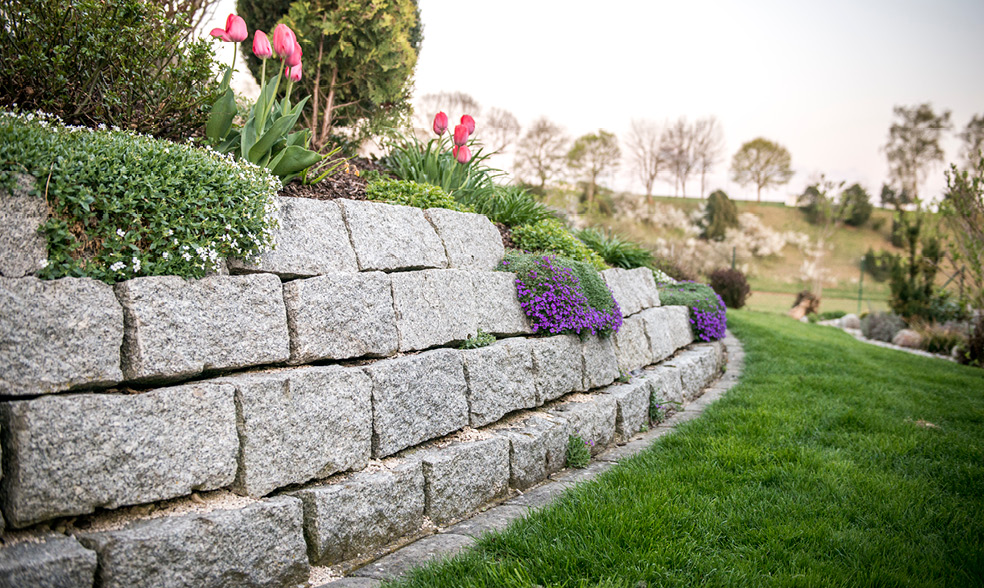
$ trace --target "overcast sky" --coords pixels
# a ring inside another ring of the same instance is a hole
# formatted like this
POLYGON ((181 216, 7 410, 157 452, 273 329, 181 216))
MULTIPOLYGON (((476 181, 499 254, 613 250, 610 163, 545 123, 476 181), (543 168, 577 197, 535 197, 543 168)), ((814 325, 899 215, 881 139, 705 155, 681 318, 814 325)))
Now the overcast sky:
MULTIPOLYGON (((870 0, 811 2, 767 0, 725 1, 623 1, 498 0, 494 2, 419 0, 425 35, 415 76, 416 95, 456 90, 470 94, 486 108, 499 107, 513 112, 524 127, 542 114, 565 127, 572 137, 603 128, 625 138, 632 118, 646 118, 659 121, 715 115, 722 124, 726 141, 725 156, 708 189, 723 188, 733 197, 754 198, 754 187, 741 188, 728 180, 730 157, 743 143, 760 135, 785 145, 791 153, 796 174, 789 185, 762 195, 778 201, 798 192, 820 171, 835 180, 858 181, 876 195, 888 171, 882 151, 895 106, 931 102, 935 109, 950 108, 955 129, 961 129, 974 113, 984 113, 984 0, 870 0)), ((923 187, 923 194, 938 193, 944 185, 941 165, 923 187)), ((952 135, 944 143, 948 159, 957 158, 958 142, 952 135)), ((615 182, 622 189, 631 181, 627 161, 615 182)), ((688 185, 688 195, 699 192, 699 180, 688 185)), ((672 184, 662 184, 656 192, 672 193, 672 184)), ((463 113, 447 113, 456 119, 463 113)))

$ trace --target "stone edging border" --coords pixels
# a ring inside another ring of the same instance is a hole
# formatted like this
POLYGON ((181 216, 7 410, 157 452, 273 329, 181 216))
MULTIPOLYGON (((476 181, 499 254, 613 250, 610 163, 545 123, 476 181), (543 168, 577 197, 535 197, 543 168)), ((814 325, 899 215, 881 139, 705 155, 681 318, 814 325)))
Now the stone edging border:
POLYGON ((473 545, 478 537, 487 532, 504 529, 514 520, 523 517, 533 509, 544 507, 560 496, 567 489, 596 477, 624 459, 631 457, 647 448, 659 438, 674 431, 679 424, 695 419, 711 404, 718 400, 740 380, 744 367, 744 350, 741 343, 729 330, 723 340, 727 357, 725 373, 704 389, 700 395, 666 420, 648 431, 636 434, 627 444, 613 447, 595 457, 587 467, 582 469, 565 469, 549 476, 545 482, 500 504, 402 547, 352 572, 349 576, 318 585, 318 588, 375 588, 384 580, 396 579, 418 566, 437 558, 451 556, 473 545))
POLYGON ((829 324, 819 323, 822 326, 830 326, 839 329, 852 336, 857 340, 861 342, 889 349, 901 351, 915 355, 932 358, 940 359, 956 363, 956 360, 952 357, 947 355, 931 353, 923 350, 904 347, 881 341, 870 339, 864 336, 860 329, 853 329, 829 324))

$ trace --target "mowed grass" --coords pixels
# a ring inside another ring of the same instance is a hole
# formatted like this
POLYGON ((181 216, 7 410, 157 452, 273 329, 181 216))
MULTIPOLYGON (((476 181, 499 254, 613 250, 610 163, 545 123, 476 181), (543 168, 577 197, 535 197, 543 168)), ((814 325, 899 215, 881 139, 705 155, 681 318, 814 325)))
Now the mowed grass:
MULTIPOLYGON (((791 293, 753 291, 746 301, 745 308, 752 311, 780 314, 786 314, 792 307, 797 295, 791 293)), ((836 311, 842 311, 846 313, 858 313, 858 298, 836 298, 825 294, 822 299, 819 312, 836 311)), ((887 311, 889 307, 888 300, 883 298, 870 298, 864 295, 861 306, 861 312, 887 311)))
POLYGON ((747 363, 741 382, 701 417, 660 440, 644 452, 565 494, 560 500, 480 542, 475 549, 455 559, 420 569, 397 586, 441 587, 544 586, 624 587, 653 586, 980 586, 984 580, 984 371, 859 343, 838 330, 740 310, 729 314, 730 326, 746 345, 747 363))

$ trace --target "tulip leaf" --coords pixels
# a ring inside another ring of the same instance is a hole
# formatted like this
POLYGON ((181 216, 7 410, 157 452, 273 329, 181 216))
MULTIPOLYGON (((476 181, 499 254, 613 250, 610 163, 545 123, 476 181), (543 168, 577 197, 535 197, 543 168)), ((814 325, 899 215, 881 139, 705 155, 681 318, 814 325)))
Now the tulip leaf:
POLYGON ((278 86, 279 78, 275 78, 267 82, 256 102, 254 106, 254 112, 258 113, 256 117, 258 120, 256 124, 257 129, 266 129, 266 122, 272 108, 271 104, 274 102, 278 86))
POLYGON ((228 133, 237 111, 234 93, 231 89, 227 89, 224 94, 218 98, 214 104, 206 126, 206 136, 213 141, 218 141, 224 139, 228 133))
POLYGON ((271 128, 259 138, 249 151, 248 158, 251 162, 255 162, 262 157, 267 152, 271 150, 275 143, 285 135, 296 123, 297 117, 286 116, 276 120, 271 128))
POLYGON ((279 154, 271 164, 271 170, 274 175, 281 176, 299 172, 317 163, 322 159, 321 155, 313 151, 294 145, 286 148, 279 154))
MULTIPOLYGON (((241 132, 240 153, 242 157, 248 157, 249 154, 257 139, 256 135, 255 118, 248 119, 241 132)), ((252 162, 254 160, 248 159, 252 162)))

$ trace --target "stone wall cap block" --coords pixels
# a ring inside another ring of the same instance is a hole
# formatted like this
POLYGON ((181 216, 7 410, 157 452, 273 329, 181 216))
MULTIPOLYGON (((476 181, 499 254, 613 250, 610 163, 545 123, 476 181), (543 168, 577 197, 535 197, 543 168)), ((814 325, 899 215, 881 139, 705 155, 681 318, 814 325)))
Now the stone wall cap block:
POLYGON ((47 260, 47 238, 38 230, 48 217, 47 205, 43 197, 31 194, 36 183, 32 175, 15 174, 16 184, 12 192, 0 188, 0 276, 19 277, 34 274, 44 268, 47 260))
POLYGON ((660 305, 659 295, 657 287, 651 271, 647 268, 635 268, 631 270, 627 270, 620 268, 612 268, 601 272, 602 276, 618 302, 624 317, 628 317, 642 310, 660 305))
POLYGON ((425 209, 425 215, 434 227, 443 243, 449 260, 449 268, 492 270, 496 268, 503 257, 504 249, 501 235, 493 223, 484 214, 468 213, 439 208, 425 209))
POLYGON ((340 199, 336 201, 341 206, 360 270, 380 270, 387 271, 432 268, 448 268, 448 260, 443 243, 421 209, 375 202, 340 199))
POLYGON ((518 299, 515 274, 510 272, 494 271, 472 271, 471 275, 474 289, 474 298, 477 315, 477 328, 485 332, 501 336, 524 335, 532 334, 532 329, 518 299))
POLYGON ((0 395, 16 396, 52 393, 70 389, 113 385, 123 379, 120 363, 120 346, 123 339, 123 311, 110 286, 90 278, 65 278, 47 281, 31 277, 19 278, 0 278, 0 395))

